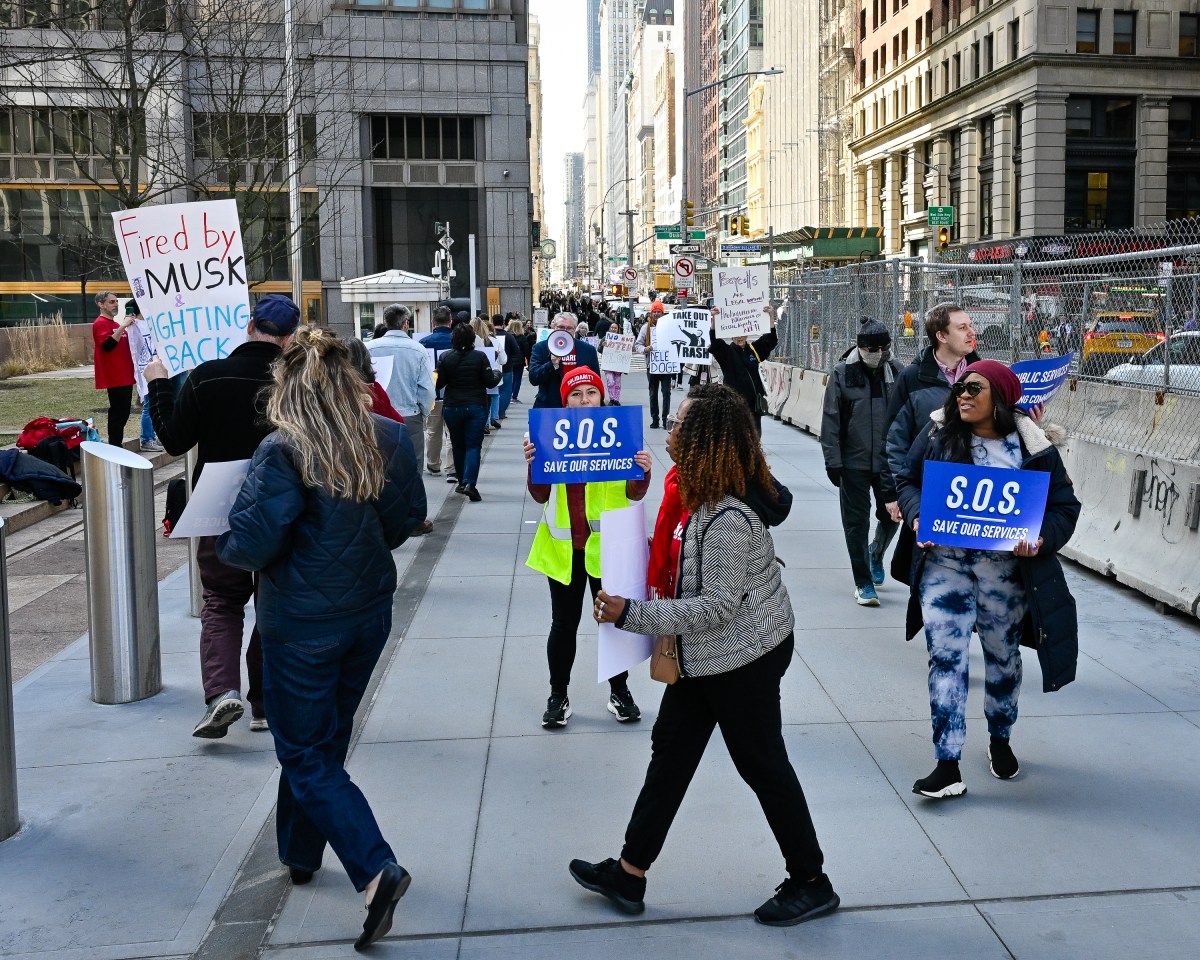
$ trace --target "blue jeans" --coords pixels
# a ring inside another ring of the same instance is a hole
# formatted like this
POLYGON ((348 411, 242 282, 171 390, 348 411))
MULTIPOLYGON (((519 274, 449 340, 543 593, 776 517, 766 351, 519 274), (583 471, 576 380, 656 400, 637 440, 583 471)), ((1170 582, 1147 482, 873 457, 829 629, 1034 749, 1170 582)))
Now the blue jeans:
POLYGON ((513 395, 514 373, 510 371, 504 373, 502 381, 499 388, 500 392, 498 396, 499 402, 498 411, 501 418, 505 417, 513 395))
POLYGON ((264 703, 282 770, 278 788, 277 833, 280 861, 287 865, 312 872, 320 867, 326 842, 332 847, 359 892, 395 856, 384 839, 367 800, 344 769, 354 717, 391 629, 391 608, 338 632, 332 623, 330 633, 316 638, 297 640, 262 632, 264 703))
POLYGON ((493 421, 498 420, 500 401, 500 394, 489 395, 488 416, 489 421, 493 421))
POLYGON ((456 475, 461 483, 473 485, 477 483, 480 466, 481 448, 489 410, 487 405, 469 405, 465 406, 443 406, 443 417, 451 438, 456 475))
POLYGON ((512 399, 515 400, 519 399, 519 393, 523 382, 524 374, 524 369, 523 365, 519 365, 514 372, 513 379, 512 399))
POLYGON ((148 398, 143 398, 140 428, 140 442, 144 444, 148 442, 152 441, 156 438, 150 413, 148 398))

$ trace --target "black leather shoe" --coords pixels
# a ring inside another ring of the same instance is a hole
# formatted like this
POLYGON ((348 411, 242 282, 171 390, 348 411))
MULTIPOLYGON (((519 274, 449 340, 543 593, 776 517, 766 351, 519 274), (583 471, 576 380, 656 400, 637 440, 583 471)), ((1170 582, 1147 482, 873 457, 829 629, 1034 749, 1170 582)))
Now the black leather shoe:
POLYGON ((464 488, 463 492, 471 502, 480 502, 482 499, 481 495, 474 484, 466 484, 464 488))
POLYGON ((391 930, 395 905, 406 892, 411 883, 411 876, 408 872, 393 861, 389 861, 383 869, 371 903, 367 908, 367 917, 363 925, 363 932, 354 944, 356 951, 362 951, 386 935, 391 930))
POLYGON ((462 494, 466 493, 467 484, 463 482, 459 482, 455 488, 455 493, 462 494))

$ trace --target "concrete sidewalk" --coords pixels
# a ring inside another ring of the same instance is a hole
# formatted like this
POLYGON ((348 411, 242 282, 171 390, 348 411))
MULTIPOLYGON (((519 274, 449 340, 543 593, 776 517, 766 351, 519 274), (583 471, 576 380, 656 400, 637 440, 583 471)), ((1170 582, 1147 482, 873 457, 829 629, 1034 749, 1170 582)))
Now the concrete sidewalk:
MULTIPOLYGON (((1036 657, 1029 658, 1014 742, 1023 770, 1016 782, 997 782, 987 771, 980 679, 972 680, 964 799, 937 805, 910 794, 912 781, 932 768, 923 643, 902 640, 905 588, 886 582, 880 610, 856 607, 837 509, 814 438, 769 421, 764 435, 775 473, 797 497, 790 520, 774 536, 798 615, 796 659, 784 682, 785 731, 844 907, 836 916, 788 930, 762 929, 749 916, 783 878, 782 860, 755 801, 715 737, 649 882, 645 915, 627 919, 575 885, 565 870, 569 858, 615 856, 646 764, 660 689, 637 667, 630 684, 645 714, 641 725, 619 726, 605 710, 606 687, 595 683, 595 632, 584 614, 568 729, 547 733, 538 724, 549 687, 544 648, 550 608, 545 579, 523 566, 540 509, 525 495, 520 444, 525 407, 515 406, 484 457, 480 504, 468 504, 438 478, 427 478, 437 532, 397 552, 402 575, 393 645, 381 664, 350 765, 414 883, 378 956, 414 958, 772 957, 1183 958, 1200 954, 1200 629, 1097 577, 1069 570, 1082 621, 1079 680, 1055 695, 1042 695, 1036 657)), ((310 960, 349 956, 362 919, 361 903, 332 854, 312 885, 292 889, 274 858, 272 813, 276 768, 269 738, 237 725, 225 741, 200 742, 189 736, 198 711, 197 622, 185 617, 187 585, 183 570, 162 583, 164 693, 142 704, 105 708, 89 702, 85 640, 15 686, 22 832, 0 847, 0 956, 25 958, 246 957, 310 960)), ((667 463, 661 431, 652 431, 656 469, 647 511, 653 514, 667 463)), ((626 402, 645 400, 645 379, 629 376, 626 402)))

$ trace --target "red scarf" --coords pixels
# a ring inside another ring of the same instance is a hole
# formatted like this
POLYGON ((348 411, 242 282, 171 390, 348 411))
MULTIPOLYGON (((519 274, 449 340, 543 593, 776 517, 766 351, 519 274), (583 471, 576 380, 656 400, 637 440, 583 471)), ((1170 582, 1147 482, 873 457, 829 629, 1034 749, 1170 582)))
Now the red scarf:
POLYGON ((647 578, 651 598, 673 598, 675 594, 675 581, 677 570, 678 554, 672 557, 675 531, 687 520, 689 513, 680 501, 676 466, 672 466, 664 479, 664 491, 651 542, 647 578))

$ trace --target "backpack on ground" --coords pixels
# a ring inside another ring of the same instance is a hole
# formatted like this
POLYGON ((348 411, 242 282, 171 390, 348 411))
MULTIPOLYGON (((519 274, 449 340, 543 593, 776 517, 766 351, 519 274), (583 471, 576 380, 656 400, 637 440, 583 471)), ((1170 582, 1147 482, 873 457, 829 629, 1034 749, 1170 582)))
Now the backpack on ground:
POLYGON ((29 452, 32 456, 56 467, 69 475, 73 479, 77 479, 76 471, 77 453, 72 451, 60 436, 52 435, 44 438, 29 452))
POLYGON ((49 437, 58 437, 63 441, 75 460, 79 459, 78 448, 83 441, 97 441, 101 439, 91 418, 57 419, 46 417, 37 417, 26 424, 16 441, 16 446, 21 450, 32 451, 44 440, 49 437))

